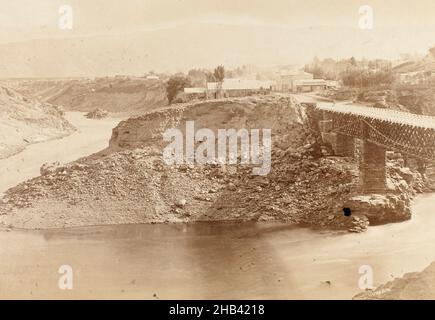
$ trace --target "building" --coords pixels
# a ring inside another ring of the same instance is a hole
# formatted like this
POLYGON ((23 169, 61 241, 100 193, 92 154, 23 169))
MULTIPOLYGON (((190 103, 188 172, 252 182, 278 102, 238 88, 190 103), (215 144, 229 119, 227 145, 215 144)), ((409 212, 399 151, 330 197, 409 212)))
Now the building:
POLYGON ((213 99, 227 97, 241 97, 259 94, 267 94, 271 92, 274 82, 272 81, 251 80, 243 79, 234 79, 230 78, 225 80, 221 83, 217 82, 208 82, 205 87, 196 87, 184 88, 184 96, 189 100, 210 98, 213 99))
POLYGON ((205 99, 207 96, 207 92, 206 88, 202 87, 192 87, 190 88, 184 88, 184 92, 186 99, 190 100, 201 99, 205 99))
POLYGON ((159 80, 159 77, 156 75, 147 75, 146 78, 148 80, 159 80))
POLYGON ((298 70, 299 71, 282 71, 279 76, 279 78, 274 88, 274 91, 283 92, 296 92, 295 83, 295 81, 309 80, 313 80, 314 77, 313 74, 298 70))
POLYGON ((327 88, 327 81, 322 79, 313 79, 309 80, 295 80, 293 83, 293 92, 299 92, 297 93, 304 92, 313 92, 323 90, 327 88))
POLYGON ((216 98, 225 97, 240 97, 253 95, 258 94, 266 94, 271 92, 274 82, 272 81, 251 80, 245 79, 224 79, 223 83, 221 84, 217 82, 208 82, 206 87, 207 93, 208 98, 216 98))
POLYGON ((327 89, 338 89, 340 86, 340 82, 336 80, 326 80, 326 85, 327 89))

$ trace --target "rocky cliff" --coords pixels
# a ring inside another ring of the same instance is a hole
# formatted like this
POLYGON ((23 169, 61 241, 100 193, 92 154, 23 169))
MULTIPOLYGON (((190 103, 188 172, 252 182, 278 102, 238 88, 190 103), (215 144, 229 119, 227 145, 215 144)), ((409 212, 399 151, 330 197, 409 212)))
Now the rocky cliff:
POLYGON ((167 105, 166 92, 164 82, 160 80, 148 80, 143 78, 125 77, 106 77, 93 80, 87 79, 51 80, 29 81, 24 80, 15 82, 14 85, 16 90, 24 94, 52 104, 61 106, 66 110, 89 112, 98 108, 106 110, 112 113, 139 114, 167 105))

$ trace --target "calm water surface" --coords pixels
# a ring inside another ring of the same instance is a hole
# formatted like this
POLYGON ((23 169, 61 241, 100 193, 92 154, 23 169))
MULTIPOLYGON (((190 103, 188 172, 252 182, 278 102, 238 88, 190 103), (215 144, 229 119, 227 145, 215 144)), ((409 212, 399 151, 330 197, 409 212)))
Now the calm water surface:
POLYGON ((65 230, 0 232, 0 298, 55 298, 59 299, 78 298, 114 298, 155 299, 154 295, 162 299, 182 298, 234 299, 309 299, 348 299, 361 291, 358 287, 360 265, 371 265, 374 272, 374 283, 378 285, 406 272, 420 271, 435 259, 435 194, 417 197, 413 207, 414 216, 411 221, 383 226, 371 227, 368 232, 361 234, 317 231, 274 223, 169 225, 134 225, 76 228, 65 230), (70 265, 74 270, 73 290, 59 290, 58 285, 58 270, 61 265, 70 265))

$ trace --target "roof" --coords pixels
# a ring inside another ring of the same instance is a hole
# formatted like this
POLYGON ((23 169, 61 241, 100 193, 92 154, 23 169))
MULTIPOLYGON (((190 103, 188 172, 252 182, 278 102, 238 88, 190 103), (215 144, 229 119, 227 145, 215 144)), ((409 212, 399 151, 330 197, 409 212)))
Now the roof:
POLYGON ((207 88, 201 87, 192 87, 190 88, 184 88, 184 93, 192 94, 193 93, 205 93, 206 89, 207 88))
POLYGON ((329 86, 337 86, 341 83, 339 81, 335 80, 326 80, 326 84, 329 86))
MULTIPOLYGON (((224 79, 222 86, 222 90, 257 90, 262 88, 264 89, 269 88, 273 85, 273 81, 247 80, 249 79, 224 79)), ((212 90, 217 90, 218 86, 218 82, 207 82, 207 89, 212 90)))
POLYGON ((280 74, 282 76, 299 76, 297 75, 313 76, 313 74, 300 70, 295 70, 291 71, 283 70, 285 71, 281 71, 280 74))
POLYGON ((311 79, 309 80, 295 80, 294 83, 295 86, 312 85, 325 85, 327 84, 326 80, 322 79, 311 79))

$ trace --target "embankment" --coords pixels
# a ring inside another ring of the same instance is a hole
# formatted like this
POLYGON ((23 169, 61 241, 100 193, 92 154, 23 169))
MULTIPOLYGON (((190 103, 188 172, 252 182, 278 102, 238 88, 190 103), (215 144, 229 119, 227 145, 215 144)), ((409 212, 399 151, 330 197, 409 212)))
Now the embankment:
POLYGON ((167 105, 166 91, 164 81, 160 80, 148 80, 144 78, 128 77, 104 77, 93 79, 71 79, 59 80, 19 81, 15 84, 16 90, 22 93, 52 104, 62 106, 65 110, 72 111, 90 112, 99 108, 115 114, 124 114, 133 115, 142 114, 148 111, 167 105))
MULTIPOLYGON (((97 154, 70 164, 44 168, 42 176, 28 181, 8 190, 0 206, 0 221, 7 226, 26 228, 47 228, 111 224, 173 222, 222 221, 266 221, 277 220, 320 227, 361 231, 367 227, 368 221, 364 215, 343 216, 342 203, 351 196, 358 182, 358 171, 355 162, 348 158, 332 157, 319 157, 317 138, 307 124, 305 112, 288 97, 265 96, 240 99, 207 102, 175 106, 121 122, 113 131, 109 147, 97 154), (253 176, 251 165, 166 165, 162 156, 163 148, 169 143, 163 141, 162 134, 167 128, 178 128, 183 131, 188 120, 195 121, 195 128, 224 129, 272 129, 272 162, 270 174, 263 176, 253 176)), ((399 177, 391 177, 395 182, 399 177)))
POLYGON ((75 129, 64 117, 63 113, 55 106, 48 103, 41 103, 28 98, 13 90, 4 86, 0 86, 0 159, 6 158, 23 150, 27 145, 48 140, 64 137, 75 131, 75 129))

